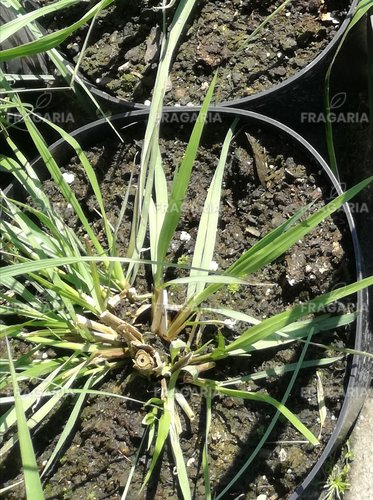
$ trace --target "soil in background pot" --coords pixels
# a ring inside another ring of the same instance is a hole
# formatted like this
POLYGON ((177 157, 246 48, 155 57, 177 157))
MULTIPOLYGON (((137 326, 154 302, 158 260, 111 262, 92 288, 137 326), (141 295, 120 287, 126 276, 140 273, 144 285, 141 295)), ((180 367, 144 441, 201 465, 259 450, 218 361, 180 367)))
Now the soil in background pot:
MULTIPOLYGON (((221 102, 244 97, 263 91, 295 74, 316 58, 332 39, 343 21, 351 4, 351 0, 297 0, 290 3, 246 46, 245 39, 284 1, 232 0, 205 0, 197 5, 190 18, 188 27, 182 37, 169 79, 166 97, 166 104, 200 104, 215 71, 219 69, 220 81, 216 101, 221 102)), ((160 10, 154 12, 153 7, 159 7, 159 2, 152 0, 126 2, 119 0, 99 15, 93 28, 80 69, 94 84, 128 101, 142 103, 150 99, 155 80, 160 43, 162 22, 162 14, 160 10)), ((62 28, 77 19, 89 7, 80 5, 44 19, 44 26, 51 30, 62 28)), ((89 27, 83 27, 62 47, 71 62, 77 61, 89 27)), ((175 11, 175 7, 167 9, 169 24, 175 11)), ((44 0, 40 3, 51 3, 44 0)))
MULTIPOLYGON (((332 191, 322 172, 301 154, 289 139, 252 127, 244 126, 266 157, 269 170, 258 178, 258 160, 243 131, 233 142, 224 177, 219 228, 214 264, 221 270, 225 269, 245 250, 307 203, 314 202, 314 210, 330 198, 332 191)), ((62 456, 48 481, 45 492, 48 498, 120 498, 143 431, 141 423, 146 412, 137 405, 111 398, 93 396, 88 398, 71 445, 62 456)), ((268 317, 295 303, 309 299, 338 285, 353 280, 353 261, 347 224, 342 211, 323 223, 282 257, 249 278, 258 283, 268 283, 268 286, 229 287, 219 292, 208 304, 213 307, 233 308, 260 318, 268 317)), ((225 498, 236 498, 240 495, 252 500, 262 493, 273 499, 285 498, 301 482, 318 458, 332 431, 343 401, 346 362, 342 360, 322 371, 322 381, 328 415, 321 433, 321 446, 314 448, 306 443, 285 419, 281 419, 254 463, 225 498)), ((268 426, 274 411, 268 406, 227 398, 215 397, 209 443, 211 484, 215 492, 220 492, 243 464, 268 426)), ((124 145, 111 137, 86 151, 99 177, 110 221, 114 226, 120 211, 124 190, 133 171, 135 186, 138 173, 139 151, 143 134, 142 125, 125 130, 124 145)), ((218 160, 227 125, 209 123, 195 166, 180 225, 171 245, 170 258, 177 262, 190 262, 203 203, 218 160)), ((196 499, 205 498, 200 457, 204 436, 205 408, 199 392, 187 384, 180 387, 196 414, 193 423, 181 414, 183 429, 181 443, 196 499)), ((207 377, 219 379, 255 372, 297 360, 303 344, 257 353, 251 357, 220 362, 207 377)), ((320 431, 315 369, 300 372, 287 405, 317 436, 320 431)), ((190 132, 190 126, 184 126, 175 134, 176 125, 163 125, 161 148, 167 179, 171 181, 173 169, 180 163, 190 132)), ((180 497, 170 449, 166 448, 158 475, 149 486, 147 498, 167 499, 180 497)), ((102 235, 102 223, 95 210, 96 204, 77 159, 73 159, 62 169, 74 176, 72 185, 96 231, 102 235)), ((107 381, 103 389, 122 393, 143 400, 158 394, 158 384, 142 378, 126 387, 123 381, 129 372, 124 369, 107 381)), ((40 463, 48 459, 63 427, 47 424, 38 435, 42 437, 37 447, 40 463)), ((275 398, 281 399, 289 381, 288 375, 246 384, 249 390, 265 390, 275 398)), ((78 233, 83 231, 51 180, 43 183, 55 208, 66 216, 70 224, 78 233)), ((350 328, 342 328, 317 337, 324 342, 340 346, 351 345, 350 328)), ((143 457, 136 469, 129 498, 136 498, 149 457, 143 457)), ((129 222, 124 222, 118 241, 121 255, 125 254, 129 237, 129 222)), ((222 333, 231 340, 246 327, 237 322, 224 328, 222 333)), ((337 353, 310 347, 305 359, 323 358, 337 353)), ((183 288, 175 286, 170 291, 170 301, 178 305, 184 298, 183 288)), ((138 291, 144 291, 151 285, 146 272, 139 280, 138 291)), ((217 332, 213 327, 204 330, 204 339, 214 338, 217 332)), ((125 318, 129 307, 124 303, 115 313, 125 318)), ((14 474, 5 463, 4 476, 10 481, 14 474)), ((134 195, 132 190, 129 200, 129 208, 133 207, 134 195)), ((20 498, 20 493, 15 491, 8 498, 20 498)), ((173 270, 167 278, 177 277, 173 270)))

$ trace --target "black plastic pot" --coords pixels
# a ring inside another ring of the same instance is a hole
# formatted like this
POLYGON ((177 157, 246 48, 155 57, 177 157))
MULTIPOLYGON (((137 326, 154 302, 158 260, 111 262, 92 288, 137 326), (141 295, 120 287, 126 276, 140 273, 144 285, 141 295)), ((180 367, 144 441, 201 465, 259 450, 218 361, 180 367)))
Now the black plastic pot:
MULTIPOLYGON (((359 0, 353 0, 346 18, 336 33, 332 40, 316 58, 304 68, 291 77, 280 83, 275 85, 269 89, 247 97, 226 101, 218 104, 221 106, 228 106, 254 110, 258 111, 265 108, 267 113, 271 108, 276 107, 281 103, 286 103, 293 100, 301 101, 310 98, 313 92, 312 83, 316 77, 322 75, 326 66, 333 56, 354 12, 359 0), (307 84, 311 84, 311 95, 308 89, 305 93, 303 89, 307 84)), ((79 75, 89 88, 93 95, 104 104, 111 109, 118 110, 118 106, 122 107, 123 111, 138 109, 144 109, 148 108, 142 103, 130 102, 116 97, 102 89, 99 88, 80 74, 79 75)), ((66 64, 72 66, 62 54, 61 55, 66 64)), ((318 80, 318 87, 320 83, 318 80)))
MULTIPOLYGON (((354 356, 351 363, 348 383, 345 398, 333 432, 321 456, 311 471, 291 496, 291 500, 299 498, 310 486, 316 489, 315 478, 332 451, 336 450, 343 441, 354 423, 363 405, 371 379, 371 360, 363 356, 354 356)), ((239 116, 241 124, 247 123, 251 124, 255 123, 260 129, 266 129, 284 136, 295 143, 300 150, 315 164, 316 168, 323 171, 336 193, 340 194, 343 190, 336 178, 326 163, 316 150, 298 134, 286 126, 272 119, 256 113, 247 111, 215 107, 211 109, 211 114, 230 121, 239 116)), ((368 294, 366 289, 357 293, 357 309, 360 313, 357 320, 354 349, 372 352, 373 342, 369 327, 368 310, 368 294)), ((114 133, 107 121, 102 119, 75 130, 72 135, 76 138, 83 147, 87 147, 114 133)), ((357 279, 361 279, 364 273, 361 252, 354 220, 351 213, 350 207, 346 204, 343 208, 350 229, 354 252, 357 279)), ((169 122, 190 123, 196 119, 199 108, 180 109, 180 108, 164 108, 164 120, 169 122)), ((118 130, 127 125, 147 121, 148 113, 142 110, 112 116, 111 121, 118 130)), ((50 150, 61 165, 70 158, 72 151, 62 139, 51 145, 50 150)), ((34 167, 46 177, 46 172, 41 159, 37 158, 33 163, 34 167)))
MULTIPOLYGON (((322 88, 322 83, 324 76, 324 70, 330 62, 347 27, 353 15, 359 0, 353 0, 346 18, 336 33, 333 39, 315 59, 305 67, 294 75, 264 91, 252 95, 244 98, 235 99, 219 103, 218 106, 240 108, 258 111, 265 109, 266 112, 282 104, 286 107, 288 103, 293 101, 302 102, 307 102, 313 96, 317 77, 319 77, 316 88, 322 88)), ((118 105, 131 109, 146 109, 146 106, 140 103, 131 103, 118 98, 98 88, 91 84, 91 89, 93 94, 100 99, 106 100, 107 104, 114 109, 118 109, 118 105)))

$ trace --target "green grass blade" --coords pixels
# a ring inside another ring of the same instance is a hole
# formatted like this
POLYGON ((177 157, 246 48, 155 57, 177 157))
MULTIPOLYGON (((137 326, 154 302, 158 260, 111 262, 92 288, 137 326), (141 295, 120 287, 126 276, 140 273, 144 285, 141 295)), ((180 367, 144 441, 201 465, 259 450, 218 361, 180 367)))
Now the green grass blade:
MULTIPOLYGON (((33 11, 23 15, 20 15, 7 23, 2 25, 1 32, 1 41, 4 42, 8 38, 21 29, 28 26, 30 22, 35 20, 50 13, 63 9, 75 4, 79 3, 79 0, 58 0, 52 4, 41 8, 34 9, 33 11)), ((4 6, 1 8, 9 8, 11 7, 4 6)))
MULTIPOLYGON (((80 369, 89 361, 85 361, 73 369, 70 376, 65 383, 61 390, 54 393, 52 397, 39 408, 27 421, 28 429, 33 429, 43 421, 50 413, 53 409, 65 395, 64 389, 68 389, 74 382, 79 373, 80 369)), ((6 453, 22 438, 18 431, 18 433, 12 435, 9 439, 2 447, 0 451, 2 453, 6 453)), ((17 415, 17 422, 18 420, 18 413, 17 415)), ((40 392, 39 395, 40 398, 40 392)))
MULTIPOLYGON (((102 195, 98 180, 94 170, 91 165, 86 155, 77 140, 57 125, 41 116, 42 121, 47 124, 59 133, 62 138, 71 146, 78 157, 86 174, 98 205, 100 215, 102 219, 106 237, 107 239, 109 250, 109 254, 115 256, 115 244, 114 237, 105 209, 102 195)), ((120 282, 124 289, 127 283, 124 277, 123 270, 119 263, 116 263, 114 267, 114 275, 120 282)))
POLYGON ((171 417, 168 409, 164 408, 163 414, 161 416, 159 420, 156 440, 153 452, 150 466, 146 475, 144 479, 143 484, 139 492, 139 496, 142 493, 151 476, 158 461, 161 455, 166 441, 168 436, 171 422, 171 417))
POLYGON ((269 404, 277 409, 310 443, 316 446, 320 443, 313 434, 284 404, 269 396, 268 395, 256 392, 250 392, 242 390, 228 389, 214 384, 214 388, 216 392, 230 397, 244 399, 269 404))
POLYGON ((42 208, 48 215, 51 214, 50 202, 42 189, 42 185, 36 173, 18 147, 12 140, 6 130, 2 126, 1 129, 5 137, 7 143, 16 157, 18 161, 12 158, 1 155, 0 158, 0 166, 13 175, 26 190, 35 202, 38 202, 38 206, 42 208))
MULTIPOLYGON (((21 207, 35 214, 44 225, 48 228, 59 243, 64 254, 79 254, 79 247, 81 247, 81 243, 72 230, 70 230, 60 217, 52 208, 48 198, 43 191, 41 183, 36 173, 15 143, 11 139, 5 130, 4 131, 7 143, 17 158, 18 162, 11 158, 0 156, 0 165, 12 174, 21 184, 25 189, 37 207, 41 207, 41 210, 36 210, 26 205, 21 204, 5 197, 8 203, 16 204, 21 207)), ((17 106, 22 106, 21 102, 17 100, 17 106)))
POLYGON ((204 481, 205 489, 205 496, 206 500, 211 500, 211 487, 209 465, 208 442, 209 433, 211 428, 212 414, 212 393, 211 388, 208 388, 205 396, 206 402, 206 419, 205 436, 205 440, 202 455, 202 465, 204 481))
MULTIPOLYGON (((179 168, 175 171, 167 212, 165 215, 159 237, 159 241, 157 251, 157 256, 159 261, 163 262, 167 253, 170 243, 175 231, 180 218, 182 206, 190 179, 192 169, 196 156, 207 116, 208 108, 212 98, 217 78, 217 74, 215 74, 203 103, 186 149, 183 159, 179 168)), ((159 265, 155 277, 155 286, 159 286, 162 278, 163 267, 159 265)))
POLYGON ((72 302, 76 305, 88 310, 97 315, 99 314, 99 310, 93 306, 91 301, 89 301, 80 293, 77 290, 61 280, 58 282, 56 282, 56 277, 60 277, 58 275, 54 276, 54 282, 52 283, 38 275, 32 274, 30 275, 45 289, 51 289, 58 295, 62 298, 65 298, 72 302))
MULTIPOLYGON (((151 258, 153 261, 157 261, 157 251, 160 233, 164 220, 166 208, 168 205, 168 193, 166 176, 163 168, 159 144, 155 143, 153 147, 155 151, 154 168, 154 179, 155 201, 150 200, 149 213, 149 228, 150 244, 151 258)), ((153 275, 156 275, 157 266, 153 264, 152 269, 153 275)))
POLYGON ((22 401, 18 385, 17 378, 13 362, 10 348, 8 340, 6 339, 10 370, 12 379, 13 391, 15 399, 15 408, 19 439, 23 473, 25 484, 26 494, 27 500, 43 500, 44 496, 35 455, 22 401))
MULTIPOLYGON (((105 255, 104 250, 94 233, 75 195, 63 177, 61 172, 53 157, 49 151, 44 139, 33 122, 28 115, 21 102, 18 109, 20 110, 29 132, 38 150, 56 185, 68 203, 70 203, 96 249, 99 254, 105 255)), ((69 240, 69 247, 66 247, 66 254, 81 255, 80 249, 75 236, 71 236, 72 231, 68 230, 66 225, 60 220, 51 209, 48 199, 42 194, 41 199, 44 206, 57 227, 64 233, 69 240)), ((100 304, 100 298, 96 293, 89 271, 85 265, 78 261, 77 266, 81 275, 98 305, 100 304)), ((33 178, 28 180, 27 188, 29 188, 36 202, 39 203, 39 199, 36 198, 36 193, 42 191, 39 180, 30 165, 28 167, 29 171, 33 178)), ((15 165, 11 165, 10 168, 17 172, 20 178, 25 177, 15 165)))
POLYGON ((71 79, 71 84, 72 86, 77 76, 83 59, 84 59, 85 53, 87 49, 88 42, 91 36, 92 31, 95 25, 99 11, 97 11, 93 17, 91 22, 90 23, 86 34, 79 54, 77 59, 71 79))
POLYGON ((8 279, 3 279, 2 277, 1 281, 1 285, 5 287, 14 292, 28 303, 32 307, 37 309, 42 306, 42 302, 29 290, 21 283, 17 280, 12 278, 8 279))
MULTIPOLYGON (((120 140, 122 140, 120 135, 105 114, 84 80, 77 74, 73 80, 74 74, 74 67, 55 49, 51 49, 47 52, 59 75, 60 74, 66 82, 69 89, 73 90, 72 85, 76 83, 77 86, 74 85, 74 90, 79 96, 81 100, 89 105, 93 104, 100 114, 117 135, 120 140)), ((14 12, 17 17, 27 14, 18 0, 8 0, 9 6, 14 12)), ((36 39, 44 38, 44 33, 34 20, 28 24, 28 28, 36 39)), ((0 68, 0 84, 6 93, 11 93, 13 103, 15 97, 12 89, 6 80, 3 73, 0 68)))
POLYGON ((55 183, 59 188, 66 201, 71 204, 75 212, 96 249, 101 254, 105 254, 103 248, 92 230, 88 221, 75 195, 63 177, 61 172, 57 164, 49 150, 47 145, 43 137, 25 111, 22 104, 19 109, 22 115, 30 135, 55 183))
POLYGON ((165 407, 169 413, 170 419, 169 432, 172 452, 176 466, 178 482, 181 490, 182 495, 184 500, 190 500, 192 499, 186 467, 180 443, 180 438, 177 429, 175 410, 175 385, 179 375, 179 372, 175 372, 169 382, 167 393, 167 400, 165 404, 165 407))
MULTIPOLYGON (((238 385, 248 381, 254 381, 261 380, 269 378, 277 377, 281 377, 287 373, 294 372, 298 366, 298 362, 296 363, 291 363, 261 371, 239 377, 233 378, 220 383, 221 387, 228 387, 232 385, 238 385)), ((330 357, 303 361, 300 367, 302 369, 317 367, 317 368, 329 366, 336 362, 341 360, 345 356, 341 355, 340 356, 330 357)))
POLYGON ((122 495, 121 500, 126 500, 129 492, 130 485, 140 458, 140 455, 144 447, 146 440, 148 432, 146 428, 143 434, 143 436, 140 444, 138 448, 132 464, 131 468, 126 484, 125 488, 122 495))
POLYGON ((150 465, 139 493, 141 495, 152 474, 157 463, 160 458, 166 441, 170 433, 171 426, 173 426, 174 396, 175 386, 179 373, 180 372, 175 372, 170 378, 167 389, 167 399, 164 404, 163 411, 158 423, 158 429, 154 448, 150 465))
MULTIPOLYGON (((42 259, 38 261, 30 261, 4 266, 1 270, 1 277, 8 278, 20 276, 24 274, 27 274, 55 267, 59 267, 77 263, 80 262, 101 262, 104 260, 108 262, 117 262, 130 263, 134 261, 133 259, 118 257, 80 256, 82 257, 74 256, 69 257, 59 258, 42 259)), ((135 260, 136 263, 152 263, 152 261, 135 260)))
MULTIPOLYGON (((254 272, 273 261, 280 256, 313 229, 321 222, 341 207, 372 182, 373 175, 357 184, 344 193, 337 197, 326 205, 322 207, 304 221, 289 229, 265 247, 258 250, 254 246, 246 252, 234 263, 230 266, 226 272, 227 275, 240 277, 254 272)), ((199 303, 210 295, 212 291, 216 291, 216 286, 213 285, 205 290, 207 291, 201 293, 197 301, 199 303)))
POLYGON ((75 404, 66 423, 57 443, 54 447, 52 453, 43 469, 41 476, 44 476, 59 454, 65 443, 69 437, 72 432, 74 428, 87 395, 84 391, 98 384, 107 373, 103 373, 98 376, 91 375, 87 380, 82 388, 83 392, 79 394, 75 404))
POLYGON ((74 322, 76 321, 76 317, 75 306, 76 306, 75 301, 71 301, 70 297, 67 296, 67 294, 62 294, 58 297, 56 288, 63 288, 64 284, 58 273, 54 273, 53 278, 53 287, 49 290, 49 294, 53 297, 60 299, 61 303, 64 305, 66 312, 61 310, 60 315, 61 318, 67 317, 68 320, 74 322))
MULTIPOLYGON (((15 205, 8 199, 5 201, 12 211, 13 220, 18 223, 19 229, 4 221, 0 221, 0 227, 4 232, 4 236, 25 255, 35 260, 51 257, 55 257, 72 254, 75 255, 80 255, 73 247, 63 234, 63 231, 59 232, 57 225, 53 225, 53 215, 50 219, 41 212, 30 207, 26 208, 37 216, 42 224, 45 222, 47 226, 51 228, 52 234, 56 236, 57 240, 37 225, 25 214, 17 209, 15 205)), ((57 296, 57 289, 62 290, 62 301, 69 300, 73 297, 76 297, 77 302, 82 303, 81 291, 85 290, 89 292, 86 288, 87 283, 87 279, 80 280, 78 274, 71 269, 74 273, 74 277, 78 280, 80 293, 79 293, 61 279, 55 271, 43 271, 49 281, 47 282, 41 277, 33 275, 33 278, 38 282, 43 281, 43 287, 40 291, 41 295, 45 290, 46 283, 53 283, 47 286, 48 293, 51 297, 54 288, 54 295, 57 296)), ((92 309, 92 305, 88 305, 88 309, 92 309)), ((67 226, 65 231, 69 232, 67 226)), ((17 260, 22 260, 19 256, 17 260)), ((69 307, 68 301, 66 304, 69 307)))
MULTIPOLYGON (((193 256, 192 264, 192 268, 202 268, 209 269, 213 257, 217 233, 223 176, 230 146, 237 123, 239 119, 235 119, 227 133, 222 148, 218 164, 208 191, 199 225, 193 256)), ((194 283, 189 283, 187 291, 187 298, 189 299, 194 295, 203 290, 206 285, 202 278, 200 282, 194 283)), ((198 271, 191 269, 190 276, 198 275, 198 271)))
POLYGON ((264 320, 259 324, 254 326, 242 334, 233 342, 226 347, 227 353, 239 349, 245 349, 252 345, 256 342, 264 339, 275 332, 294 322, 300 318, 312 313, 323 311, 327 305, 332 303, 367 287, 373 285, 373 277, 368 277, 347 286, 339 288, 315 298, 306 303, 295 306, 290 309, 264 320))
MULTIPOLYGON (((168 34, 166 31, 164 22, 163 39, 160 54, 157 73, 144 140, 141 158, 140 171, 136 196, 134 215, 129 247, 129 255, 133 258, 139 258, 145 238, 148 224, 148 219, 149 207, 153 189, 153 183, 155 163, 157 157, 153 155, 159 143, 159 126, 162 116, 163 101, 166 91, 167 83, 172 61, 182 33, 192 12, 192 11, 198 0, 179 0, 168 34)), ((132 273, 134 266, 130 265, 127 273, 132 273)))
MULTIPOLYGON (((48 390, 54 379, 58 374, 62 367, 58 366, 55 370, 34 389, 28 395, 28 397, 23 405, 24 411, 27 411, 38 399, 42 394, 48 390)), ((17 415, 16 408, 14 407, 9 409, 6 413, 0 416, 0 433, 4 433, 14 425, 17 421, 17 415)))
MULTIPOLYGON (((102 0, 90 9, 81 19, 69 26, 60 30, 45 35, 41 38, 16 47, 0 51, 0 61, 4 62, 17 57, 23 57, 45 52, 59 45, 75 31, 85 24, 104 8, 111 4, 115 0, 102 0)), ((30 23, 45 14, 41 11, 45 10, 52 12, 78 2, 77 0, 60 0, 60 2, 36 10, 12 21, 6 24, 2 29, 2 32, 5 27, 5 33, 7 37, 16 29, 16 31, 24 26, 29 25, 30 23)))
MULTIPOLYGON (((270 241, 265 248, 259 241, 260 247, 255 245, 247 251, 224 272, 228 276, 234 276, 239 278, 255 272, 264 266, 272 262, 286 251, 313 229, 324 219, 336 211, 363 189, 371 183, 373 177, 370 177, 359 183, 324 206, 319 209, 304 221, 289 229, 270 241)), ((168 329, 168 339, 173 340, 183 328, 185 323, 191 314, 193 314, 198 306, 210 296, 219 290, 223 285, 217 282, 211 284, 204 290, 191 299, 186 305, 178 314, 168 329)))
POLYGON ((244 50, 247 46, 256 36, 275 16, 289 4, 292 0, 286 0, 276 8, 274 10, 270 15, 266 17, 263 21, 248 37, 243 43, 241 47, 237 50, 241 51, 244 50))
MULTIPOLYGON (((257 456, 273 430, 281 414, 280 410, 277 410, 270 423, 255 449, 234 477, 224 489, 215 499, 218 500, 225 497, 230 488, 235 484, 257 456)), ((290 395, 296 381, 300 369, 303 363, 308 347, 310 339, 312 335, 312 330, 310 330, 309 335, 296 365, 297 365, 281 401, 281 405, 285 405, 290 395)))
POLYGON ((176 465, 177 473, 177 477, 182 495, 184 500, 191 500, 192 497, 189 484, 188 475, 180 443, 180 438, 176 430, 174 422, 171 420, 169 429, 171 446, 174 459, 176 465))
MULTIPOLYGON (((79 389, 61 387, 61 391, 67 394, 86 394, 107 397, 117 398, 127 402, 130 401, 138 404, 144 406, 146 402, 129 397, 121 395, 120 394, 106 391, 89 389, 79 389)), ((156 405, 149 405, 152 406, 156 405)))
MULTIPOLYGON (((167 287, 180 284, 200 283, 202 279, 206 283, 229 284, 250 285, 254 284, 242 279, 231 276, 227 276, 223 274, 219 275, 217 274, 213 275, 209 275, 201 274, 200 270, 197 270, 198 274, 191 276, 181 278, 177 278, 163 284, 163 287, 167 287)), ((268 286, 266 283, 259 286, 268 286)))
POLYGON ((8 233, 17 233, 18 239, 22 241, 31 248, 33 254, 37 254, 38 258, 45 258, 49 256, 58 256, 60 252, 59 244, 57 241, 44 231, 29 217, 8 200, 6 200, 8 206, 3 208, 3 211, 9 215, 18 226, 18 228, 13 225, 5 221, 0 221, 1 225, 5 231, 6 238, 10 239, 8 233))
MULTIPOLYGON (((251 346, 247 346, 244 352, 250 352, 280 346, 294 341, 307 336, 310 328, 317 334, 322 331, 326 331, 350 324, 356 320, 356 313, 349 313, 347 314, 332 316, 328 314, 318 316, 314 318, 301 321, 297 321, 288 325, 280 330, 272 334, 265 339, 257 342, 251 346)), ((261 321, 238 311, 234 311, 222 309, 213 309, 207 308, 202 310, 226 316, 236 321, 246 322, 257 326, 261 321)), ((238 350, 230 353, 232 355, 238 355, 242 352, 238 350)))
MULTIPOLYGON (((66 362, 66 358, 58 358, 51 361, 47 361, 43 360, 37 363, 29 361, 24 367, 18 362, 21 360, 17 360, 16 368, 18 371, 17 375, 17 379, 22 380, 27 380, 31 379, 38 380, 38 379, 42 380, 42 377, 48 375, 53 371, 60 367, 66 362), (28 367, 31 362, 32 364, 28 367)), ((5 373, 9 372, 9 364, 5 364, 1 363, 0 372, 5 373)), ((0 388, 6 387, 7 383, 9 383, 9 379, 5 379, 1 385, 0 383, 0 388)), ((30 349, 29 356, 32 356, 37 350, 37 346, 35 346, 34 349, 30 349)), ((1 403, 5 400, 0 397, 0 401, 1 403)))

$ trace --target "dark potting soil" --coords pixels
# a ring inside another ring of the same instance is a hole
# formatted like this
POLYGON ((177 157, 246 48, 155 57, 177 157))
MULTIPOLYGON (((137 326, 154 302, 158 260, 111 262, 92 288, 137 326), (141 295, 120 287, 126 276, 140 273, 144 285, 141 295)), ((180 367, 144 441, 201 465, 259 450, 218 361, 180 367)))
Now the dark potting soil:
MULTIPOLYGON (((322 173, 298 151, 288 139, 245 125, 245 130, 259 142, 258 146, 266 157, 267 171, 262 174, 262 184, 258 179, 258 164, 243 130, 233 142, 224 177, 219 228, 214 261, 220 270, 226 269, 243 251, 306 204, 313 202, 312 211, 321 206, 334 194, 322 173)), ((91 396, 82 413, 71 445, 62 455, 46 486, 46 498, 98 499, 120 498, 144 430, 142 423, 146 411, 137 404, 113 398, 91 396)), ((220 292, 208 304, 213 307, 232 308, 260 318, 268 317, 295 303, 309 299, 338 285, 353 280, 350 243, 344 215, 340 212, 322 224, 289 252, 249 279, 266 285, 231 287, 220 292)), ((343 400, 346 362, 342 361, 322 370, 322 381, 328 413, 321 435, 321 446, 315 448, 307 444, 288 422, 282 418, 254 462, 224 498, 255 498, 262 493, 274 499, 287 497, 302 480, 320 455, 332 431, 343 400)), ((212 423, 209 437, 210 479, 214 492, 221 492, 250 455, 268 426, 274 413, 271 407, 226 397, 214 397, 212 423)), ((98 175, 106 204, 109 220, 115 226, 131 172, 134 176, 129 199, 129 212, 118 240, 121 255, 125 254, 129 238, 129 223, 137 178, 143 126, 139 124, 125 129, 123 145, 112 136, 87 150, 87 154, 98 175)), ((221 146, 227 126, 209 123, 207 127, 192 176, 180 224, 171 245, 170 260, 190 263, 203 203, 219 158, 221 146)), ((191 423, 181 411, 182 428, 181 444, 196 499, 205 498, 200 458, 204 437, 205 407, 199 391, 187 384, 180 384, 180 388, 197 416, 191 423)), ((251 373, 297 360, 304 344, 254 353, 251 357, 221 362, 206 376, 219 379, 251 373)), ((317 436, 320 431, 315 370, 303 370, 299 376, 287 405, 317 436)), ((165 171, 169 182, 175 166, 180 163, 190 131, 187 125, 178 130, 175 124, 163 124, 161 150, 165 171)), ((102 235, 102 226, 96 203, 77 159, 73 159, 62 168, 74 177, 72 185, 95 230, 102 235)), ((157 475, 150 485, 146 498, 181 498, 170 450, 167 446, 157 475)), ((159 385, 152 380, 138 379, 126 386, 124 381, 130 369, 117 372, 101 388, 145 401, 153 395, 159 396, 159 385)), ((64 425, 52 419, 39 433, 36 439, 39 464, 48 459, 64 425)), ((249 383, 245 386, 252 391, 264 390, 280 401, 291 378, 287 375, 249 383)), ((65 215, 69 223, 78 233, 82 232, 73 214, 51 181, 45 181, 44 186, 55 208, 65 215)), ((349 345, 349 328, 319 334, 318 340, 340 346, 349 345)), ((145 454, 136 469, 128 498, 136 498, 150 457, 145 454)), ((224 328, 222 333, 231 340, 246 327, 238 323, 224 328)), ((310 346, 305 359, 322 358, 332 353, 310 346)), ((182 289, 176 286, 170 289, 170 302, 180 304, 184 297, 182 289)), ((216 330, 206 327, 203 339, 214 338, 216 330)), ((140 277, 140 291, 144 291, 148 282, 146 274, 140 277)), ((128 310, 125 304, 115 312, 125 317, 128 310)), ((9 498, 20 498, 20 493, 10 494, 9 498)), ((14 475, 7 469, 7 479, 14 475)), ((167 277, 177 276, 175 271, 167 277)))
MULTIPOLYGON (((270 0, 235 0, 219 1, 206 0, 197 3, 178 47, 167 87, 166 104, 200 104, 215 71, 219 69, 219 83, 216 101, 220 102, 248 96, 263 91, 295 74, 316 58, 332 39, 343 21, 351 4, 351 0, 297 0, 292 2, 281 11, 247 45, 246 38, 283 2, 270 0)), ((90 36, 81 65, 82 72, 94 83, 121 98, 141 103, 150 99, 155 80, 163 20, 161 11, 154 11, 153 7, 160 6, 158 1, 150 0, 129 2, 120 0, 109 7, 98 16, 90 36)), ((84 4, 49 17, 42 23, 51 30, 64 27, 77 19, 88 7, 84 4)), ((89 28, 84 26, 64 44, 63 49, 71 61, 77 61, 89 28)), ((168 26, 170 24, 176 7, 167 9, 168 26)), ((51 3, 44 0, 40 3, 51 3)))

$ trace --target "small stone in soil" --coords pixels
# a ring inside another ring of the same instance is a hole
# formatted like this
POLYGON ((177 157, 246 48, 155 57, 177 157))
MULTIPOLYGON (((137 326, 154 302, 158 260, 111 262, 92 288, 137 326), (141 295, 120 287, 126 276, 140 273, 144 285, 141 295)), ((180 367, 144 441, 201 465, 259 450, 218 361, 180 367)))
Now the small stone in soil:
POLYGON ((297 41, 290 37, 283 40, 282 39, 281 46, 282 50, 286 51, 295 49, 297 46, 297 41))
POLYGON ((247 232, 252 235, 256 237, 260 237, 260 231, 259 231, 256 229, 250 226, 249 225, 246 229, 246 233, 247 232))
POLYGON ((73 183, 75 178, 74 174, 73 174, 69 172, 64 172, 62 175, 67 184, 71 184, 73 183))

